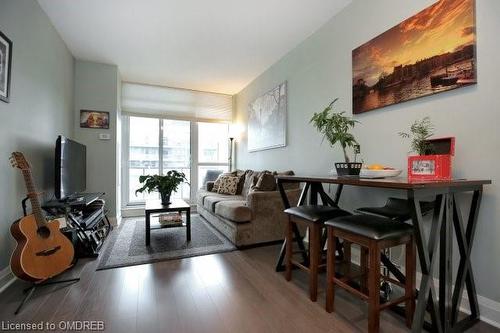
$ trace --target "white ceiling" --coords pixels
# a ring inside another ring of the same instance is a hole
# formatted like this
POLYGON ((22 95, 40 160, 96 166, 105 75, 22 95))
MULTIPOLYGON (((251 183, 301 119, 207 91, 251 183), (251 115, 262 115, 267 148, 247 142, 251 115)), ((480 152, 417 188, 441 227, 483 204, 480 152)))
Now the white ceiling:
POLYGON ((140 0, 38 0, 74 56, 79 59, 118 65, 123 80, 128 81, 232 94, 237 93, 261 73, 314 32, 330 18, 347 5, 351 0, 140 0))

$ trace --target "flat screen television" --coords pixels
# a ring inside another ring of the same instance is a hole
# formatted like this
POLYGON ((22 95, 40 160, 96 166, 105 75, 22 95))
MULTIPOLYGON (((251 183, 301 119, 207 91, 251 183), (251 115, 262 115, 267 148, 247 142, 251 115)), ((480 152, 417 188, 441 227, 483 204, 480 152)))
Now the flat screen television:
POLYGON ((86 190, 86 146, 63 136, 59 136, 56 142, 55 157, 55 195, 58 200, 70 200, 77 197, 79 192, 80 194, 86 190))

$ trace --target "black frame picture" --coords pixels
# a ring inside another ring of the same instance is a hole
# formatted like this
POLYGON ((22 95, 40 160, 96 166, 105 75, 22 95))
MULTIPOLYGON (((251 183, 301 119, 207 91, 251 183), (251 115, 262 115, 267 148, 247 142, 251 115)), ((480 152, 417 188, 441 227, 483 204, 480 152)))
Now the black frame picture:
POLYGON ((12 60, 12 41, 8 38, 0 31, 0 100, 4 102, 9 103, 10 99, 10 84, 11 80, 12 60))
POLYGON ((109 129, 109 122, 110 114, 109 112, 89 110, 80 110, 80 128, 101 129, 109 129))

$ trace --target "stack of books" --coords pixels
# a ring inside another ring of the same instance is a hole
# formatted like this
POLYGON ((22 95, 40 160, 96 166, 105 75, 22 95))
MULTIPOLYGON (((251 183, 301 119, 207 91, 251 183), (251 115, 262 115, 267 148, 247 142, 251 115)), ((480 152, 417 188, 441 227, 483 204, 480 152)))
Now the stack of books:
POLYGON ((159 222, 161 226, 181 226, 183 222, 181 214, 176 212, 169 212, 171 213, 166 213, 159 215, 159 222))

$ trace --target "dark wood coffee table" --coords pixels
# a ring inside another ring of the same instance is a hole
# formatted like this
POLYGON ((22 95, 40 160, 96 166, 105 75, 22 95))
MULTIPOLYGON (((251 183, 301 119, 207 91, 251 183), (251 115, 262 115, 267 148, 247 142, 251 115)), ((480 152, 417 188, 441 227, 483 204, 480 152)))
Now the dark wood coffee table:
POLYGON ((186 235, 188 243, 191 239, 191 228, 190 209, 190 205, 183 200, 179 199, 172 199, 171 204, 167 205, 162 205, 160 200, 150 200, 146 201, 145 214, 146 218, 145 227, 145 242, 146 246, 150 246, 150 233, 152 229, 159 229, 177 227, 186 227, 186 235), (185 225, 177 226, 157 226, 151 227, 151 214, 160 213, 166 213, 169 212, 179 212, 182 216, 182 212, 186 212, 186 220, 185 225))

